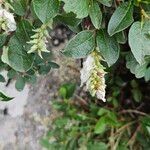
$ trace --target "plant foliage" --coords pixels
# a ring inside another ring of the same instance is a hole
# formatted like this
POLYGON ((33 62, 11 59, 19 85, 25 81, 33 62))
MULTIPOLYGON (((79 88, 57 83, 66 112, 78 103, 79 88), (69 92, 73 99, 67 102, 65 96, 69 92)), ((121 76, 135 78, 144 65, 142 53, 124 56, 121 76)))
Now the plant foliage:
MULTIPOLYGON (((92 150, 97 150, 97 146, 103 150, 110 148, 113 150, 125 150, 134 147, 137 149, 143 148, 146 150, 150 148, 148 136, 150 129, 149 124, 150 120, 146 113, 142 113, 145 117, 130 116, 118 115, 124 107, 136 109, 147 112, 146 105, 149 98, 148 91, 150 89, 145 87, 150 79, 150 0, 0 0, 0 71, 6 70, 8 78, 17 80, 15 86, 17 90, 22 91, 26 83, 35 83, 37 75, 41 75, 48 74, 51 68, 60 68, 56 61, 54 63, 51 51, 48 47, 50 36, 49 32, 58 24, 63 24, 75 33, 61 53, 66 56, 81 60, 87 57, 87 60, 83 63, 83 67, 81 71, 82 79, 82 83, 86 83, 86 87, 90 92, 92 96, 96 96, 108 102, 109 107, 100 107, 99 102, 90 99, 84 110, 73 104, 69 99, 72 95, 75 89, 75 85, 65 85, 59 90, 63 98, 63 102, 54 105, 65 113, 60 117, 56 118, 52 132, 48 133, 47 138, 43 140, 44 145, 51 146, 57 149, 61 148, 70 150, 78 148, 92 150), (137 137, 133 129, 137 130, 142 129, 137 137), (49 137, 52 137, 52 144, 49 143, 49 137), (131 122, 131 126, 126 131, 126 125, 129 126, 131 122), (142 106, 138 104, 143 100, 142 106), (105 92, 106 85, 109 86, 105 92), (142 78, 137 81, 136 78, 142 78), (109 140, 105 138, 103 137, 109 137, 109 140), (136 129, 134 126, 136 123, 136 129)), ((0 101, 7 101, 13 99, 0 92, 0 101)), ((5 78, 0 74, 0 82, 5 82, 5 78)), ((136 110, 132 113, 139 113, 140 112, 136 110)))
MULTIPOLYGON (((71 83, 67 83, 60 87, 59 93, 62 98, 61 100, 53 100, 52 103, 53 108, 52 109, 51 125, 49 130, 41 140, 40 142, 42 146, 49 150, 77 150, 75 149, 84 150, 128 150, 132 149, 135 150, 139 149, 148 150, 150 145, 150 130, 149 132, 150 124, 150 117, 145 113, 135 110, 124 109, 120 110, 121 103, 118 102, 118 106, 114 103, 115 101, 121 93, 120 91, 115 88, 120 88, 120 86, 111 86, 111 88, 114 92, 113 97, 109 97, 110 101, 109 102, 110 106, 103 106, 89 98, 87 100, 83 99, 75 94, 74 93, 75 89, 75 85, 71 83), (67 96, 68 93, 71 96, 67 96)), ((136 82, 132 81, 133 90, 134 94, 137 89, 138 91, 138 86, 136 82)))
MULTIPOLYGON (((0 67, 9 71, 8 72, 13 70, 17 74, 12 78, 18 78, 19 75, 23 78, 25 83, 35 78, 37 74, 44 74, 49 72, 50 68, 52 68, 51 63, 51 59, 50 52, 47 64, 47 58, 44 57, 44 53, 47 49, 40 49, 33 47, 31 53, 27 53, 31 48, 30 41, 35 38, 33 30, 44 26, 43 30, 49 30, 59 22, 63 23, 78 34, 70 40, 63 52, 64 55, 75 58, 83 58, 85 57, 98 47, 98 50, 108 65, 108 67, 116 63, 121 53, 125 53, 127 67, 138 79, 143 77, 148 81, 150 77, 149 76, 150 35, 149 31, 150 25, 150 18, 149 14, 150 10, 150 4, 149 0, 143 0, 139 1, 135 0, 120 1, 104 0, 44 0, 46 1, 38 0, 7 0, 5 1, 1 0, 1 9, 4 9, 13 14, 16 24, 16 30, 6 32, 4 25, 1 21, 0 38, 1 59, 2 61, 0 67), (37 52, 43 58, 39 58, 36 52, 37 52)), ((1 13, 1 18, 3 18, 1 13)))

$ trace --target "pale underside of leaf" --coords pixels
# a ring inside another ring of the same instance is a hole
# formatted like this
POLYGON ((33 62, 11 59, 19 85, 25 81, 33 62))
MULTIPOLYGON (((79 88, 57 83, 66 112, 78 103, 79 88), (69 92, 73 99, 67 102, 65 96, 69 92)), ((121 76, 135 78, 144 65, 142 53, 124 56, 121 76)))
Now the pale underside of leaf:
POLYGON ((135 22, 131 27, 129 33, 129 44, 131 48, 131 50, 134 56, 138 63, 142 64, 144 62, 144 58, 146 55, 150 55, 150 40, 149 33, 150 25, 150 21, 146 21, 141 28, 141 22, 135 22))

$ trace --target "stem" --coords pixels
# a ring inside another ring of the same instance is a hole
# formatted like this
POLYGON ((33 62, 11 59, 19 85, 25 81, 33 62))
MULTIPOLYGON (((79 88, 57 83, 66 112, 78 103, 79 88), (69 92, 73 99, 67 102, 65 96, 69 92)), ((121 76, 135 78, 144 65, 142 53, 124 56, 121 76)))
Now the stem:
POLYGON ((123 130, 122 133, 121 131, 118 137, 114 146, 114 150, 116 150, 119 143, 124 132, 123 130))
POLYGON ((139 114, 140 115, 147 116, 149 115, 143 112, 141 112, 137 110, 127 109, 129 110, 124 110, 120 112, 120 114, 131 113, 139 114))
POLYGON ((112 126, 111 130, 109 142, 110 144, 110 150, 114 150, 114 146, 115 144, 114 139, 115 141, 114 134, 114 128, 112 126))
POLYGON ((114 135, 114 137, 118 136, 119 133, 125 130, 127 129, 125 128, 127 128, 131 125, 137 122, 137 120, 135 121, 130 122, 118 129, 114 135))
POLYGON ((150 19, 150 16, 146 13, 144 9, 141 9, 141 14, 146 18, 150 19))
POLYGON ((132 146, 134 144, 137 134, 141 127, 140 124, 136 129, 134 133, 130 139, 129 140, 127 144, 129 147, 129 145, 132 146))

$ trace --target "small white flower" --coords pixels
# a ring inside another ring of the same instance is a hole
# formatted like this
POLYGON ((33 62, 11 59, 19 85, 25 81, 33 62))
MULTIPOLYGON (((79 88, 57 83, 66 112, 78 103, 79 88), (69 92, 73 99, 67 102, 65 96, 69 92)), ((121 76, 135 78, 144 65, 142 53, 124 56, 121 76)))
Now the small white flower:
POLYGON ((104 79, 105 73, 104 68, 100 63, 101 57, 97 52, 93 52, 93 53, 89 55, 84 63, 83 62, 83 67, 81 71, 80 70, 81 76, 80 75, 81 81, 81 85, 82 87, 85 82, 86 86, 86 90, 88 90, 91 94, 92 96, 96 96, 97 98, 102 100, 102 101, 106 102, 105 95, 105 87, 106 89, 105 81, 105 77, 104 79))
POLYGON ((4 9, 0 7, 0 25, 1 27, 0 28, 6 32, 6 33, 11 32, 16 30, 16 24, 13 14, 4 9))

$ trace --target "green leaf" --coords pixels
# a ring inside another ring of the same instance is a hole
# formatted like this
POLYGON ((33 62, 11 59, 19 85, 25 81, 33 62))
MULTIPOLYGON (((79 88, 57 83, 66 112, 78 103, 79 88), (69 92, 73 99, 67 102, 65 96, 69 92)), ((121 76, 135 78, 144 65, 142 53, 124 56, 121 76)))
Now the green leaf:
POLYGON ((108 114, 110 111, 104 108, 100 108, 100 109, 97 114, 99 115, 97 116, 101 116, 105 114, 108 114))
POLYGON ((108 150, 108 148, 106 144, 102 142, 97 142, 93 143, 92 142, 88 143, 88 145, 87 150, 108 150))
POLYGON ((106 123, 105 116, 103 117, 101 117, 98 121, 95 127, 94 132, 94 133, 99 134, 103 133, 105 131, 106 127, 106 123))
POLYGON ((119 54, 120 50, 119 45, 115 38, 116 37, 110 37, 105 30, 101 30, 97 33, 96 42, 97 40, 97 45, 99 49, 100 52, 108 64, 110 66, 115 63, 118 59, 119 58, 119 54))
MULTIPOLYGON (((47 149, 50 149, 51 148, 50 144, 51 145, 48 138, 43 138, 40 140, 40 144, 43 145, 41 146, 47 149)), ((54 149, 55 148, 51 149, 54 150, 54 149)))
POLYGON ((114 34, 119 32, 125 29, 131 25, 134 20, 133 19, 133 4, 132 6, 131 2, 126 2, 124 3, 123 3, 116 9, 111 18, 108 25, 108 32, 110 36, 114 35, 114 34))
MULTIPOLYGON (((146 134, 143 134, 139 132, 140 133, 138 133, 136 138, 138 142, 142 145, 143 149, 144 150, 148 150, 150 146, 150 140, 149 135, 147 138, 146 134)), ((149 122, 150 122, 150 121, 146 120, 149 122)), ((146 128, 145 126, 144 128, 146 128)))
POLYGON ((136 60, 132 54, 133 53, 130 53, 126 55, 126 59, 127 63, 126 61, 126 67, 131 70, 129 71, 134 74, 135 74, 135 69, 138 64, 136 60))
POLYGON ((0 74, 0 82, 5 82, 5 78, 0 74))
POLYGON ((147 69, 145 73, 145 78, 144 76, 145 80, 145 81, 149 81, 150 79, 150 67, 148 68, 147 69))
POLYGON ((48 64, 51 68, 58 69, 59 67, 59 65, 54 62, 48 62, 48 64))
POLYGON ((141 78, 145 76, 146 71, 147 67, 147 63, 145 63, 141 65, 137 65, 135 69, 135 74, 136 78, 141 78))
POLYGON ((51 69, 51 66, 47 65, 49 64, 43 64, 45 65, 41 65, 39 69, 39 74, 43 75, 47 74, 51 69))
POLYGON ((70 139, 67 143, 65 147, 67 147, 64 149, 69 150, 77 149, 78 145, 77 147, 78 143, 77 139, 79 138, 74 137, 70 139))
POLYGON ((7 36, 6 34, 0 34, 0 48, 3 46, 6 40, 7 36))
POLYGON ((82 58, 86 57, 89 53, 93 51, 95 47, 94 34, 93 32, 86 30, 84 31, 83 31, 79 33, 73 38, 70 40, 65 49, 63 52, 64 55, 75 58, 82 58))
POLYGON ((30 83, 31 84, 35 84, 37 80, 37 79, 36 75, 30 75, 30 77, 29 75, 27 79, 26 77, 26 82, 30 83))
POLYGON ((23 90, 25 85, 25 81, 23 77, 19 77, 16 82, 15 85, 15 86, 18 91, 22 91, 23 90))
POLYGON ((40 59, 42 60, 38 59, 37 59, 36 63, 38 64, 39 68, 38 72, 41 74, 47 74, 51 69, 51 68, 55 69, 59 68, 59 65, 53 62, 46 60, 46 57, 44 60, 40 59), (37 62, 37 61, 41 61, 42 62, 37 62))
POLYGON ((61 0, 65 3, 64 8, 64 9, 67 13, 72 12, 76 14, 78 19, 79 18, 81 18, 79 19, 87 17, 89 12, 89 0, 61 0))
POLYGON ((54 19, 55 19, 55 23, 56 21, 59 22, 60 22, 65 24, 69 26, 77 26, 80 22, 81 24, 81 19, 76 18, 76 15, 73 13, 66 13, 68 14, 64 13, 62 14, 57 15, 54 19))
POLYGON ((20 16, 21 16, 25 15, 26 9, 27 7, 24 0, 18 0, 14 1, 10 3, 14 10, 12 11, 15 13, 20 16))
POLYGON ((8 45, 9 45, 8 49, 3 49, 2 61, 7 64, 15 70, 20 72, 24 72, 28 71, 31 67, 33 62, 33 60, 31 56, 32 55, 27 54, 26 50, 24 48, 16 36, 14 35, 10 40, 8 45))
POLYGON ((9 79, 13 79, 16 75, 18 73, 14 70, 12 69, 8 71, 7 75, 9 79))
POLYGON ((126 65, 126 67, 131 70, 129 71, 134 74, 135 74, 136 78, 141 78, 145 76, 143 75, 145 75, 148 63, 149 62, 145 62, 141 64, 139 64, 131 53, 129 53, 126 57, 126 62, 127 60, 126 65))
POLYGON ((67 123, 69 119, 66 117, 58 117, 60 118, 56 118, 55 122, 54 122, 57 127, 60 128, 64 127, 67 123))
POLYGON ((141 118, 141 122, 145 125, 150 127, 150 116, 146 116, 146 117, 141 118))
POLYGON ((0 92, 0 101, 9 101, 13 99, 13 98, 6 96, 4 93, 0 92))
POLYGON ((62 85, 60 89, 59 88, 59 93, 63 98, 68 99, 72 97, 74 93, 76 88, 76 84, 72 83, 69 83, 62 85))
POLYGON ((102 13, 99 6, 97 2, 93 2, 91 6, 90 5, 90 9, 89 14, 92 22, 95 28, 98 29, 100 28, 102 20, 102 13))
POLYGON ((121 143, 120 143, 117 148, 116 150, 130 150, 127 148, 127 144, 121 143))
POLYGON ((59 90, 59 93, 61 97, 65 99, 67 97, 66 94, 67 96, 67 91, 65 87, 61 87, 59 90))
POLYGON ((131 90, 132 94, 133 97, 136 102, 140 102, 142 99, 142 94, 140 90, 141 89, 136 89, 138 88, 131 90))
POLYGON ((122 31, 123 32, 119 32, 115 34, 115 36, 117 40, 117 42, 121 44, 125 44, 127 40, 127 38, 124 32, 122 31))
POLYGON ((97 1, 108 7, 110 7, 112 4, 112 0, 99 0, 97 1))
POLYGON ((145 21, 143 25, 144 26, 141 26, 141 22, 138 21, 134 23, 131 27, 129 31, 129 44, 131 48, 131 50, 134 56, 138 63, 142 64, 144 62, 144 58, 146 55, 150 55, 150 36, 149 38, 150 21, 145 21))
POLYGON ((26 45, 26 42, 29 41, 30 41, 30 37, 33 33, 32 28, 32 26, 29 21, 25 20, 21 20, 18 24, 17 26, 16 35, 20 42, 24 45, 26 45))
POLYGON ((44 23, 46 23, 50 21, 57 15, 59 8, 59 1, 57 0, 43 0, 45 1, 41 0, 33 0, 33 7, 36 14, 39 19, 44 23))

